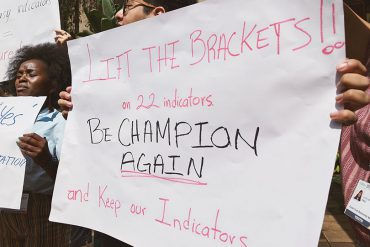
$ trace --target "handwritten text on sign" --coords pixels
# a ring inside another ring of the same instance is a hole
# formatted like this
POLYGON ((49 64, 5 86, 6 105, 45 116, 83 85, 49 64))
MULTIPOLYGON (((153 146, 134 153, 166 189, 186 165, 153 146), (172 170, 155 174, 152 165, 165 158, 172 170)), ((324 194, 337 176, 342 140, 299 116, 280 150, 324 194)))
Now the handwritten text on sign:
POLYGON ((199 4, 69 43, 73 76, 73 98, 74 108, 69 117, 53 201, 52 220, 86 226, 105 232, 135 246, 238 246, 258 247, 273 246, 289 247, 317 245, 338 139, 338 130, 329 128, 330 123, 328 115, 334 109, 335 85, 335 66, 344 56, 343 12, 340 1, 272 1, 210 0, 199 4))
POLYGON ((21 153, 16 143, 19 137, 31 129, 35 119, 45 100, 45 97, 0 97, 0 134, 1 138, 0 153, 0 181, 1 185, 0 196, 0 208, 4 208, 19 209, 22 195, 26 160, 21 153))
POLYGON ((46 42, 54 42, 54 34, 53 29, 60 29, 59 8, 58 0, 31 0, 9 1, 2 0, 0 8, 0 81, 8 79, 4 77, 9 61, 15 54, 16 50, 25 45, 36 44, 46 42))
MULTIPOLYGON (((86 46, 89 62, 89 72, 87 78, 82 82, 87 82, 104 80, 124 80, 132 77, 132 56, 146 57, 147 66, 141 69, 137 72, 142 73, 146 70, 152 73, 178 69, 185 65, 178 62, 180 59, 176 51, 178 47, 185 43, 190 46, 187 55, 191 56, 191 61, 188 65, 194 66, 200 63, 210 63, 221 60, 226 61, 234 57, 245 56, 252 52, 257 52, 260 50, 266 50, 279 56, 282 51, 291 54, 310 47, 315 44, 313 39, 314 33, 319 31, 316 29, 312 29, 311 24, 315 21, 308 15, 303 18, 289 18, 275 21, 271 23, 261 25, 257 22, 240 21, 237 31, 206 33, 205 30, 198 28, 192 31, 186 40, 181 40, 177 39, 140 48, 136 51, 132 48, 126 49, 109 57, 100 57, 95 59, 88 43, 86 46), (293 42, 286 44, 288 38, 293 39, 293 42)), ((319 29, 322 46, 322 53, 327 56, 344 47, 344 40, 339 38, 333 43, 328 45, 326 42, 326 36, 335 36, 337 32, 337 24, 336 7, 335 3, 331 3, 330 13, 323 13, 329 11, 325 9, 323 0, 320 1, 320 24, 319 29), (325 23, 324 16, 329 15, 331 19, 329 23, 325 23), (324 31, 324 24, 331 25, 331 29, 324 31)), ((153 101, 150 105, 146 106, 142 103, 138 105, 137 109, 157 106, 153 101)), ((210 95, 207 98, 207 106, 211 106, 210 95)), ((163 103, 165 107, 171 107, 168 101, 163 103)), ((149 95, 151 99, 155 99, 155 95, 149 95)), ((205 105, 204 98, 201 106, 205 105)), ((139 100, 143 102, 142 95, 139 100)))

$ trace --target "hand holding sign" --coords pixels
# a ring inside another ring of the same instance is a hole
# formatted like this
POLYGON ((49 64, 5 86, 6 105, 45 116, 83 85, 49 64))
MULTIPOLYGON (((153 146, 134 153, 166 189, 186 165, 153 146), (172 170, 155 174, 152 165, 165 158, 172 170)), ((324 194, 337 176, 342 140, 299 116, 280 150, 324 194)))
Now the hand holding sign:
POLYGON ((67 32, 63 30, 59 29, 55 30, 56 35, 54 39, 55 41, 58 45, 62 45, 66 43, 66 42, 72 38, 72 36, 67 32))
POLYGON ((66 120, 68 116, 68 112, 72 110, 73 106, 72 102, 71 93, 72 87, 70 86, 66 88, 66 91, 63 91, 59 94, 60 98, 58 101, 58 105, 59 105, 62 111, 63 116, 66 120))
POLYGON ((336 102, 344 107, 344 109, 333 113, 330 115, 333 120, 343 123, 347 125, 355 123, 357 120, 356 111, 370 103, 370 97, 368 89, 370 84, 369 80, 366 76, 367 70, 363 64, 357 60, 352 60, 350 59, 341 64, 337 66, 337 70, 341 75, 339 82, 337 85, 339 93, 336 98, 336 102))
POLYGON ((42 137, 35 133, 28 133, 30 134, 25 134, 21 137, 19 137, 19 141, 16 142, 22 152, 23 153, 31 158, 34 162, 42 167, 52 178, 56 178, 57 165, 50 165, 58 161, 54 161, 48 147, 48 143, 46 139, 42 137))
POLYGON ((26 161, 16 144, 19 136, 30 130, 38 113, 44 102, 46 97, 0 97, 0 108, 2 116, 0 127, 1 144, 0 147, 0 183, 3 188, 9 188, 6 190, 1 190, 0 203, 0 207, 16 209, 19 209, 22 195, 25 167, 26 161))

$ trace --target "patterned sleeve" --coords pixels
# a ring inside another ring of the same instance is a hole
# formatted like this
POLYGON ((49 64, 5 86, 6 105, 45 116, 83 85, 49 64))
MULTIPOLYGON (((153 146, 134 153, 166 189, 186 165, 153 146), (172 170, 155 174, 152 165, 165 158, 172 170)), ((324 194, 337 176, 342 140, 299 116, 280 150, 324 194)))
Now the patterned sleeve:
MULTIPOLYGON (((342 130, 340 152, 341 150, 341 169, 344 198, 345 205, 347 205, 356 187, 359 180, 362 180, 370 182, 370 103, 367 106, 357 111, 358 120, 354 125, 348 126, 344 126, 342 130)), ((366 229, 356 222, 351 221, 356 235, 360 242, 366 244, 363 246, 370 246, 370 231, 366 229)), ((370 96, 370 88, 368 88, 367 92, 370 96)), ((369 62, 367 67, 369 72, 369 62)))

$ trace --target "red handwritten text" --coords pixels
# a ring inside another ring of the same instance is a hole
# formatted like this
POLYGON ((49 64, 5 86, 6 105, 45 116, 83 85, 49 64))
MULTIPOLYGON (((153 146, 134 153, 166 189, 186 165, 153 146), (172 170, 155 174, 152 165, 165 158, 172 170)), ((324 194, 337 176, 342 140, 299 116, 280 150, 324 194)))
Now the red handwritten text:
POLYGON ((155 219, 155 221, 163 225, 180 231, 184 231, 189 232, 198 236, 202 238, 206 238, 214 241, 221 242, 230 246, 237 245, 243 247, 247 247, 247 236, 237 236, 222 230, 218 223, 220 216, 220 209, 217 209, 213 223, 214 224, 206 224, 198 221, 192 214, 192 208, 189 208, 187 218, 185 219, 176 218, 172 219, 168 219, 166 213, 169 201, 169 199, 159 198, 159 199, 163 204, 163 209, 159 218, 155 219))

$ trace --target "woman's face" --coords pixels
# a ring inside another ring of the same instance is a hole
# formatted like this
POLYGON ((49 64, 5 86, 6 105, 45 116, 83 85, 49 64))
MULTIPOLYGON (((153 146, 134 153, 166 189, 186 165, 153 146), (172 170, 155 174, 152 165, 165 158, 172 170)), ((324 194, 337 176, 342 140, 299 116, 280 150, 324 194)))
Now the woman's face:
POLYGON ((41 60, 36 59, 32 59, 22 63, 20 66, 16 77, 15 86, 17 96, 48 96, 50 90, 51 84, 49 81, 47 70, 47 65, 41 60))

